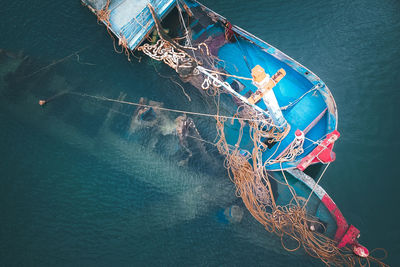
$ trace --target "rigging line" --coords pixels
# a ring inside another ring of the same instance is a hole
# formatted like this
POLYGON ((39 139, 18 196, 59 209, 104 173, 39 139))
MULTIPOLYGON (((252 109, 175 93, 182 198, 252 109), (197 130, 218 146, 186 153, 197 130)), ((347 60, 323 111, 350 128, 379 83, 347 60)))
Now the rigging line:
MULTIPOLYGON (((315 141, 306 137, 304 138, 307 140, 312 142, 312 144, 311 144, 305 148, 303 149, 307 149, 313 145, 318 145, 316 146, 320 145, 323 147, 325 148, 323 149, 328 149, 328 147, 323 145, 322 145, 322 141, 324 140, 327 135, 327 134, 325 135, 319 139, 320 140, 315 141)), ((319 154, 318 152, 317 158, 319 155, 322 151, 319 154)))
POLYGON ((63 95, 68 93, 69 91, 69 89, 65 89, 67 90, 64 90, 52 96, 51 97, 46 99, 45 102, 47 103, 63 95))
POLYGON ((314 144, 319 145, 323 139, 326 139, 324 138, 328 135, 326 134, 319 139, 315 141, 315 140, 308 138, 305 136, 305 139, 313 143, 314 144))
MULTIPOLYGON (((189 36, 189 32, 187 28, 182 14, 182 10, 180 6, 180 1, 177 1, 176 5, 179 12, 180 22, 184 28, 185 30, 186 41, 185 46, 187 46, 187 44, 191 47, 193 47, 189 36)), ((192 50, 193 55, 196 61, 197 61, 197 58, 195 54, 194 50, 192 50)))
POLYGON ((326 166, 321 175, 315 184, 306 201, 304 205, 303 204, 303 208, 305 208, 315 189, 321 180, 323 176, 328 168, 331 162, 329 162, 326 166))
POLYGON ((172 109, 155 106, 126 101, 113 99, 102 96, 98 96, 86 94, 84 94, 76 92, 69 92, 69 94, 78 95, 78 96, 87 97, 103 101, 113 102, 130 105, 137 106, 139 106, 151 108, 178 113, 194 115, 197 115, 207 117, 227 119, 250 121, 259 122, 260 122, 264 120, 258 120, 242 118, 227 116, 220 115, 216 114, 212 114, 202 113, 172 109))
MULTIPOLYGON (((325 134, 325 135, 321 137, 321 138, 316 141, 306 137, 305 135, 305 140, 307 140, 311 142, 311 144, 310 144, 306 147, 302 148, 305 150, 306 150, 314 145, 320 145, 325 138, 328 134, 325 134)), ((326 146, 322 146, 326 149, 328 148, 326 146)))
POLYGON ((289 104, 285 106, 281 107, 281 110, 285 110, 296 104, 303 98, 308 94, 313 91, 319 89, 315 87, 314 87, 312 88, 308 91, 306 92, 300 97, 293 102, 289 102, 289 104))
POLYGON ((179 12, 179 17, 181 25, 184 29, 185 30, 185 34, 184 38, 186 38, 186 42, 188 42, 184 45, 187 46, 189 45, 192 46, 191 43, 189 36, 189 32, 187 28, 182 14, 182 10, 180 5, 180 1, 179 0, 176 2, 176 6, 179 12))
POLYGON ((120 6, 125 2, 127 1, 125 0, 124 0, 120 2, 111 9, 107 9, 111 12, 110 13, 116 9, 116 8, 120 6))
POLYGON ((243 56, 244 62, 245 60, 246 65, 248 68, 251 74, 251 68, 247 59, 246 55, 250 58, 248 53, 247 50, 245 52, 241 45, 238 39, 235 34, 233 34, 240 49, 244 55, 243 56))
POLYGON ((224 76, 231 77, 239 79, 247 80, 251 80, 251 81, 254 79, 250 78, 244 77, 230 74, 221 72, 214 70, 209 69, 202 67, 206 70, 210 72, 224 76))
POLYGON ((88 62, 84 62, 80 61, 80 57, 78 53, 75 53, 77 58, 77 62, 80 64, 84 65, 95 66, 96 64, 88 62))
POLYGON ((176 81, 174 80, 173 76, 165 76, 160 73, 157 69, 155 64, 151 63, 151 64, 154 68, 154 69, 160 77, 168 79, 175 84, 180 87, 184 95, 185 95, 189 102, 191 102, 191 98, 186 92, 183 86, 176 81))
POLYGON ((69 55, 54 62, 37 70, 34 72, 25 76, 21 77, 23 79, 31 77, 40 72, 51 67, 60 63, 79 53, 84 51, 85 50, 89 48, 89 46, 86 46, 86 47, 79 50, 69 55))
POLYGON ((282 162, 280 162, 281 171, 282 173, 287 186, 288 186, 288 188, 293 197, 293 198, 299 207, 300 207, 300 205, 298 201, 296 192, 295 191, 291 185, 289 184, 285 174, 282 166, 282 162))
POLYGON ((189 135, 186 135, 186 137, 188 137, 199 140, 199 141, 207 143, 211 145, 216 146, 217 144, 206 140, 204 139, 189 135))

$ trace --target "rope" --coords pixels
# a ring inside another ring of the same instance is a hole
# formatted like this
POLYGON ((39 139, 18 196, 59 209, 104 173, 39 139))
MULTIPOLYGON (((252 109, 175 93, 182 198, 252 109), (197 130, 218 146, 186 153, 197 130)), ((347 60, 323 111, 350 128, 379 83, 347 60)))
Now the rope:
MULTIPOLYGON (((88 47, 88 46, 86 47, 81 49, 69 55, 54 62, 39 69, 32 73, 25 76, 21 77, 23 79, 31 77, 42 71, 60 63, 66 60, 75 55, 77 55, 79 58, 78 53, 82 52, 90 47, 88 47)), ((79 59, 78 62, 79 64, 79 59)))
MULTIPOLYGON (((177 8, 179 12, 180 22, 183 27, 184 27, 186 40, 185 46, 193 47, 192 43, 191 42, 191 38, 189 36, 189 32, 187 28, 183 17, 182 12, 179 1, 176 4, 177 8)), ((192 49, 193 57, 197 60, 196 56, 194 52, 192 49)))
POLYGON ((211 145, 216 146, 216 143, 211 142, 204 139, 189 135, 186 135, 186 137, 189 137, 197 140, 211 145))
MULTIPOLYGON (((110 4, 112 0, 107 0, 107 1, 103 9, 99 10, 96 11, 97 19, 98 24, 101 20, 105 25, 107 31, 113 41, 113 47, 115 52, 119 54, 120 54, 124 53, 127 57, 128 61, 131 61, 127 38, 120 32, 120 37, 118 40, 118 45, 121 46, 121 50, 118 50, 116 46, 115 38, 111 31, 112 26, 110 21, 110 17, 112 10, 109 9, 110 4)), ((115 9, 118 5, 114 7, 115 9)))
POLYGON ((80 64, 84 65, 95 66, 96 64, 88 62, 82 62, 80 61, 80 57, 78 53, 75 53, 77 58, 77 62, 80 64))
MULTIPOLYGON (((208 143, 216 147, 225 158, 224 165, 228 172, 230 178, 236 187, 236 195, 242 198, 243 202, 254 218, 264 226, 267 231, 275 233, 280 237, 283 248, 288 251, 295 251, 302 247, 309 255, 320 260, 328 266, 335 265, 341 265, 354 266, 357 262, 362 265, 361 260, 354 255, 350 248, 346 247, 341 249, 337 248, 337 242, 317 232, 311 231, 309 227, 310 223, 322 224, 314 217, 308 214, 305 208, 312 194, 324 175, 329 165, 325 168, 304 204, 300 205, 299 201, 304 199, 297 196, 293 187, 289 184, 282 166, 282 162, 292 160, 302 152, 304 140, 299 144, 293 144, 285 154, 278 159, 272 159, 291 127, 286 127, 285 131, 281 132, 272 124, 271 119, 257 112, 246 105, 240 106, 234 116, 220 116, 220 84, 208 77, 200 82, 197 87, 207 90, 211 87, 217 109, 217 114, 211 114, 179 110, 108 98, 107 97, 76 93, 70 93, 99 100, 156 109, 171 112, 214 118, 216 122, 217 137, 214 143, 192 136, 188 136, 208 143), (288 187, 293 197, 287 205, 276 205, 270 178, 288 187), (225 134, 225 124, 227 120, 240 122, 236 144, 227 142, 225 134), (267 161, 263 161, 262 153, 266 148, 263 142, 266 138, 278 143, 278 147, 267 161), (245 122, 248 122, 249 129, 249 136, 253 144, 251 152, 240 148, 245 122), (285 182, 279 181, 266 170, 266 166, 276 162, 280 163, 283 178, 285 182), (284 242, 288 239, 293 240, 297 245, 290 249, 284 242)), ((211 68, 216 68, 214 59, 209 53, 207 44, 192 45, 179 3, 177 3, 181 23, 185 31, 186 44, 183 46, 163 33, 161 24, 150 4, 149 8, 152 16, 160 39, 153 45, 145 44, 137 49, 153 59, 164 62, 182 76, 196 78, 199 73, 196 66, 210 63, 211 68), (206 57, 197 60, 195 50, 203 54, 202 45, 206 48, 206 57), (191 49, 194 57, 188 54, 191 49)), ((229 74, 214 70, 206 69, 215 79, 219 75, 245 80, 253 79, 229 74)), ((292 103, 280 109, 287 109, 294 105, 309 93, 319 88, 313 87, 292 103)), ((242 52, 246 64, 249 69, 248 54, 234 34, 239 47, 242 52)), ((382 266, 387 266, 378 259, 370 257, 365 260, 369 266, 370 261, 375 262, 382 266)), ((109 0, 101 15, 107 15, 109 0)), ((311 140, 313 144, 319 142, 311 140)))
POLYGON ((323 176, 328 168, 331 162, 329 162, 324 169, 319 178, 313 187, 312 190, 309 195, 306 201, 303 206, 305 208, 313 193, 315 189, 321 180, 323 176))
POLYGON ((224 76, 231 77, 244 80, 251 80, 252 82, 252 78, 244 77, 230 74, 221 72, 214 70, 209 69, 202 67, 206 70, 210 72, 224 76))
POLYGON ((163 78, 168 79, 175 84, 180 87, 184 95, 185 95, 189 102, 191 102, 191 97, 187 93, 182 85, 178 83, 178 82, 174 80, 173 76, 166 76, 161 74, 157 68, 155 64, 151 63, 151 64, 158 75, 163 78))
MULTIPOLYGON (((309 93, 318 89, 318 87, 314 86, 314 87, 310 89, 310 90, 306 92, 301 96, 293 102, 292 102, 288 105, 281 107, 281 110, 285 110, 296 104, 309 93)), ((273 79, 270 80, 274 81, 273 79)))
POLYGON ((282 162, 280 162, 281 172, 284 178, 286 184, 289 190, 292 195, 293 199, 296 201, 297 205, 300 205, 297 199, 297 195, 295 191, 291 185, 289 185, 289 184, 284 171, 282 166, 282 162))
POLYGON ((69 94, 78 95, 83 97, 87 97, 103 101, 112 102, 129 105, 138 106, 156 109, 164 111, 179 113, 184 114, 196 115, 206 117, 219 118, 227 120, 235 120, 254 121, 258 121, 256 120, 248 119, 229 116, 225 116, 216 114, 211 114, 196 112, 173 109, 156 106, 148 105, 134 102, 130 102, 121 100, 113 99, 102 96, 98 96, 86 94, 82 94, 77 92, 69 92, 69 94))
MULTIPOLYGON (((289 185, 284 171, 282 169, 283 175, 284 183, 278 181, 279 183, 287 186, 293 198, 286 206, 276 205, 270 183, 270 179, 277 180, 269 174, 262 163, 260 145, 262 132, 258 125, 251 125, 251 138, 254 143, 253 151, 251 152, 241 150, 238 145, 234 146, 228 144, 225 137, 224 125, 225 121, 217 117, 217 130, 219 138, 216 144, 219 151, 226 158, 224 164, 228 171, 229 176, 236 186, 236 195, 242 198, 243 202, 253 217, 263 225, 267 231, 276 233, 280 237, 283 248, 288 251, 293 251, 298 250, 301 246, 311 256, 321 260, 326 266, 355 266, 358 262, 362 267, 361 258, 353 254, 352 250, 347 247, 341 249, 337 248, 337 242, 320 233, 310 230, 309 226, 311 223, 315 224, 319 224, 324 227, 318 219, 309 215, 304 207, 308 202, 310 197, 306 200, 304 205, 300 205, 299 200, 304 198, 299 198, 293 188, 289 185), (290 248, 286 246, 284 240, 290 239, 297 243, 296 247, 290 248)), ((371 256, 365 259, 367 263, 374 262, 381 266, 387 266, 379 259, 371 256)), ((327 166, 318 180, 317 184, 320 182, 327 168, 327 166)), ((244 133, 240 130, 237 144, 240 144, 241 134, 244 133)))

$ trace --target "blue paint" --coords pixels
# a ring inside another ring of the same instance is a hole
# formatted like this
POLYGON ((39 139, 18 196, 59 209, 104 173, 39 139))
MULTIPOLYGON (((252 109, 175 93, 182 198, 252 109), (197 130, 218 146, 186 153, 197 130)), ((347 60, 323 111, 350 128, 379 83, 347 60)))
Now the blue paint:
MULTIPOLYGON (((216 212, 236 200, 234 187, 222 168, 213 170, 212 180, 196 174, 203 161, 196 162, 196 172, 185 173, 170 156, 155 156, 166 152, 165 140, 146 164, 132 153, 114 146, 130 137, 129 147, 139 148, 144 155, 154 150, 149 144, 139 142, 141 133, 131 134, 127 132, 129 117, 119 113, 112 130, 123 138, 112 139, 96 135, 110 107, 80 97, 66 96, 56 100, 43 109, 37 105, 37 100, 65 89, 65 80, 75 91, 117 98, 122 90, 128 94, 127 100, 136 101, 142 96, 164 102, 164 106, 188 110, 202 111, 208 108, 194 95, 190 103, 170 81, 159 77, 147 60, 129 63, 124 56, 114 53, 111 41, 104 28, 96 24, 96 18, 76 1, 6 1, 2 3, 1 48, 17 52, 22 49, 36 64, 29 72, 52 63, 85 47, 90 47, 80 54, 80 61, 97 64, 93 66, 77 63, 74 56, 52 68, 46 75, 20 80, 17 88, 1 83, 0 113, 1 191, 1 266, 205 266, 256 266, 265 265, 288 266, 322 266, 301 252, 295 254, 287 253, 281 248, 280 239, 268 233, 245 210, 246 218, 238 225, 222 225, 215 220, 216 212), (206 189, 204 198, 198 198, 196 207, 204 209, 194 216, 180 216, 192 202, 182 202, 184 193, 198 186, 206 189), (169 168, 159 172, 158 181, 183 182, 171 189, 161 182, 162 188, 150 182, 162 162, 169 162, 169 168), (97 141, 92 152, 84 144, 88 138, 97 141), (172 215, 182 219, 171 223, 172 215), (66 126, 60 129, 60 122, 66 126)), ((399 76, 395 70, 400 69, 398 42, 400 38, 400 9, 396 1, 311 1, 306 4, 301 1, 252 1, 205 0, 200 1, 229 18, 237 24, 276 45, 295 59, 299 59, 324 79, 334 95, 339 107, 339 131, 343 134, 334 147, 338 158, 329 168, 321 183, 332 196, 348 220, 360 227, 362 242, 370 248, 385 247, 390 255, 385 262, 391 266, 399 266, 400 236, 394 203, 400 203, 398 171, 396 165, 399 148, 398 132, 399 76)), ((208 140, 214 140, 215 125, 201 120, 201 133, 208 140)), ((133 109, 125 106, 121 111, 131 116, 133 109)), ((154 138, 155 133, 147 131, 147 138, 154 138)), ((319 210, 318 216, 322 218, 325 212, 319 210)))
MULTIPOLYGON (((280 106, 287 106, 294 102, 310 90, 316 83, 324 84, 320 81, 310 82, 306 76, 307 69, 297 64, 291 64, 297 68, 293 70, 286 62, 294 62, 286 58, 283 62, 269 53, 277 53, 276 48, 267 48, 268 54, 256 45, 250 43, 244 40, 238 40, 237 42, 225 45, 220 48, 218 56, 225 62, 225 69, 228 73, 240 76, 252 77, 245 61, 244 57, 251 59, 252 67, 256 65, 261 65, 269 75, 273 76, 281 67, 286 71, 286 75, 273 89, 280 106)), ((280 147, 263 152, 263 158, 268 159, 273 155, 278 156, 294 140, 294 132, 298 129, 303 130, 317 118, 327 107, 326 100, 319 91, 315 90, 307 94, 293 106, 283 112, 286 119, 292 128, 287 136, 281 143, 280 147)), ((329 116, 329 128, 327 119, 322 119, 318 123, 306 137, 314 140, 318 140, 336 128, 336 118, 334 113, 329 116)), ((238 134, 234 132, 239 129, 239 124, 235 123, 232 128, 228 127, 227 133, 228 141, 232 144, 234 144, 238 134)), ((244 96, 250 91, 254 93, 257 89, 249 80, 240 80, 247 87, 240 94, 244 96)), ((241 143, 244 147, 251 147, 251 142, 248 137, 244 137, 241 143)), ((298 157, 298 161, 316 146, 311 144, 304 154, 298 157)), ((275 170, 282 168, 279 164, 267 166, 268 169, 275 170)), ((263 109, 266 109, 265 103, 261 100, 256 105, 263 109)), ((283 167, 296 166, 292 163, 282 163, 283 167)), ((319 89, 327 92, 327 88, 323 86, 319 89)))
MULTIPOLYGON (((126 38, 128 46, 131 50, 135 50, 138 46, 150 32, 154 26, 154 22, 149 9, 146 3, 150 3, 154 8, 157 15, 162 18, 175 6, 175 0, 153 0, 147 1, 143 0, 137 1, 113 0, 109 8, 111 11, 109 20, 110 22, 111 31, 119 38, 126 38)), ((87 5, 91 6, 91 1, 86 1, 87 5)), ((91 7, 96 9, 96 5, 91 7)))

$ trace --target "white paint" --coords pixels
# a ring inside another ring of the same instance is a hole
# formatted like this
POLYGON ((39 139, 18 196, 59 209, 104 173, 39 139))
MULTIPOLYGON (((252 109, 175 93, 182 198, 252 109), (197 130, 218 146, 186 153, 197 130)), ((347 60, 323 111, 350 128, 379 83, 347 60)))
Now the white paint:
POLYGON ((279 130, 283 131, 285 127, 287 124, 287 122, 283 115, 280 107, 278 103, 275 95, 273 90, 271 89, 264 94, 263 99, 264 102, 274 123, 274 124, 278 126, 279 130))
POLYGON ((129 22, 135 17, 142 12, 142 10, 146 7, 149 2, 148 0, 137 0, 133 1, 124 1, 117 5, 112 11, 111 17, 110 21, 112 22, 113 28, 116 32, 119 32, 121 28, 129 22))

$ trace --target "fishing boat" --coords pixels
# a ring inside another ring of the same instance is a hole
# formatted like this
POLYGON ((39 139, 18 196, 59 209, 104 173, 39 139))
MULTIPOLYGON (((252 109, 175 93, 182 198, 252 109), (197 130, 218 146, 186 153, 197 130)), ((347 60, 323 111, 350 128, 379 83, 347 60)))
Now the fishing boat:
POLYGON ((357 242, 360 231, 348 223, 333 200, 319 184, 321 178, 329 164, 335 160, 334 144, 340 135, 337 129, 338 114, 334 99, 326 84, 314 73, 276 48, 237 26, 230 23, 227 19, 194 0, 81 0, 107 28, 112 36, 125 51, 127 56, 136 53, 144 54, 155 60, 163 62, 175 70, 181 80, 197 88, 205 94, 218 100, 217 128, 220 139, 216 144, 221 154, 226 157, 227 167, 244 203, 254 217, 268 229, 281 235, 294 236, 310 255, 319 258, 326 263, 350 263, 354 255, 348 255, 349 250, 359 257, 368 257, 369 251, 357 242), (311 177, 309 171, 311 164, 325 169, 316 179, 311 177), (288 227, 290 220, 295 226, 288 227), (297 216, 299 221, 291 220, 297 216))

